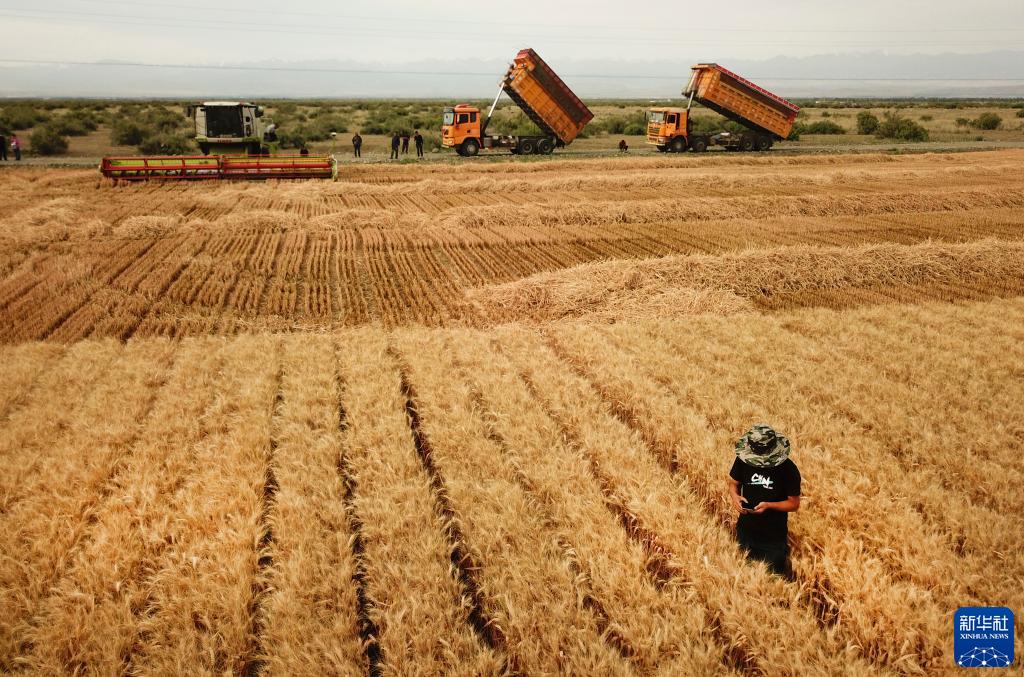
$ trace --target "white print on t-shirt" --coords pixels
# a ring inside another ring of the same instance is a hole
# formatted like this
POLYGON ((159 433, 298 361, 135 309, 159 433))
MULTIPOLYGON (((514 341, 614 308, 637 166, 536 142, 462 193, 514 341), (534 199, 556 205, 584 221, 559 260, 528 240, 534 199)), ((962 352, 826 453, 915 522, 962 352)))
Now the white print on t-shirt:
POLYGON ((759 485, 764 487, 769 490, 773 488, 773 483, 772 479, 761 475, 755 472, 751 477, 750 484, 755 485, 759 485))

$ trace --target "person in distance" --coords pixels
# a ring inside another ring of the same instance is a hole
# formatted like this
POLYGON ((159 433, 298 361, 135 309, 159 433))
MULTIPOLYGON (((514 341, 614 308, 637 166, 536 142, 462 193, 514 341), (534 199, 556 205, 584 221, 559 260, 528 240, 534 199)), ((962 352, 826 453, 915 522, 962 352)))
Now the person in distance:
POLYGON ((778 434, 771 426, 762 423, 754 425, 735 445, 736 458, 727 481, 731 499, 739 514, 736 527, 737 540, 750 559, 765 562, 774 574, 791 577, 787 564, 789 552, 788 541, 788 513, 797 511, 800 507, 801 475, 795 463, 789 458, 791 445, 787 438, 778 434))

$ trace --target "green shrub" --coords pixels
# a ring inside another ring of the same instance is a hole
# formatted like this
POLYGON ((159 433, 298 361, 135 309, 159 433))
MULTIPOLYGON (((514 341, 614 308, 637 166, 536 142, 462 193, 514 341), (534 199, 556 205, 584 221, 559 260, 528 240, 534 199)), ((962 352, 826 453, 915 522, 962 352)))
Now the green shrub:
POLYGON ((67 152, 69 143, 67 138, 63 136, 55 129, 48 125, 44 125, 35 129, 30 136, 30 146, 34 153, 46 156, 60 155, 67 152))
POLYGON ((804 132, 808 134, 815 134, 832 135, 845 134, 846 130, 838 124, 830 120, 820 120, 806 125, 804 132))
POLYGON ((929 122, 931 121, 935 118, 931 115, 925 114, 927 115, 923 115, 919 117, 922 122, 929 122))
POLYGON ((69 136, 84 136, 90 132, 95 131, 98 127, 98 121, 89 113, 85 111, 79 111, 75 112, 69 112, 62 116, 53 119, 46 124, 62 135, 69 136))
POLYGON ((876 133, 877 137, 883 139, 893 139, 909 141, 927 141, 929 137, 928 131, 918 123, 906 117, 902 116, 897 111, 890 111, 885 113, 876 133))
POLYGON ((147 137, 152 135, 151 130, 137 122, 123 119, 118 119, 112 126, 110 135, 111 141, 114 145, 129 146, 137 146, 143 142, 147 137))
POLYGON ((646 127, 643 123, 633 122, 629 122, 625 127, 623 131, 624 135, 637 136, 645 136, 647 132, 646 127))
POLYGON ((821 113, 821 117, 824 118, 829 118, 831 117, 831 113, 830 112, 826 110, 821 113))
POLYGON ((877 116, 868 111, 862 111, 858 113, 856 120, 857 122, 857 133, 864 135, 873 134, 877 132, 880 122, 877 116))
POLYGON ((12 131, 28 129, 45 122, 49 119, 49 115, 41 111, 34 107, 20 105, 4 107, 0 113, 0 118, 3 122, 3 126, 12 131))
POLYGON ((1000 128, 1002 124, 1002 119, 998 114, 991 112, 987 112, 980 115, 969 123, 974 128, 985 130, 995 130, 1000 128))
POLYGON ((970 126, 971 122, 968 118, 959 117, 961 118, 956 118, 955 122, 956 126, 961 127, 965 127, 970 126))
POLYGON ((1018 110, 1016 114, 1017 119, 1018 118, 1024 118, 1024 108, 1018 110))
POLYGON ((191 140, 183 136, 165 133, 161 133, 155 135, 146 137, 142 142, 138 144, 138 150, 143 153, 157 155, 182 155, 194 152, 195 148, 191 140))

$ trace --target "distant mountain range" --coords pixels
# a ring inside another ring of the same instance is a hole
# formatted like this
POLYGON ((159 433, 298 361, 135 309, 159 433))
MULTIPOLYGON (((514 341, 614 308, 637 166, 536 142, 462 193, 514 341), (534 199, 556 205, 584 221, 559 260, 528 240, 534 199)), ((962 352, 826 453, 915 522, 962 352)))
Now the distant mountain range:
MULTIPOLYGON (((283 97, 319 98, 390 97, 444 98, 486 98, 494 93, 507 62, 496 60, 423 61, 389 64, 332 60, 295 62, 272 61, 216 64, 217 68, 148 68, 107 62, 103 65, 45 65, 0 63, 0 97, 87 97, 260 98, 283 97)), ((822 55, 813 57, 777 57, 761 61, 720 58, 712 54, 701 55, 704 61, 715 61, 782 95, 794 97, 872 96, 899 97, 1024 97, 1024 51, 996 51, 979 54, 895 55, 876 53, 822 55)), ((629 60, 558 60, 550 63, 581 97, 676 98, 687 80, 689 66, 701 58, 677 62, 629 60)))

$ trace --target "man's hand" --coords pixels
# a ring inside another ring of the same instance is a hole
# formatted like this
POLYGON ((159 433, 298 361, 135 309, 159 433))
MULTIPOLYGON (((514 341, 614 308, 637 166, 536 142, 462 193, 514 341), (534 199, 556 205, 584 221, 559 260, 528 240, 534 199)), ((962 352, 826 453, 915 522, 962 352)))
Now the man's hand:
POLYGON ((744 507, 744 503, 743 499, 740 495, 733 493, 731 496, 734 504, 738 512, 743 513, 749 512, 749 510, 744 507))
POLYGON ((762 514, 768 510, 773 508, 774 504, 767 502, 759 502, 753 509, 749 511, 753 514, 762 514))

